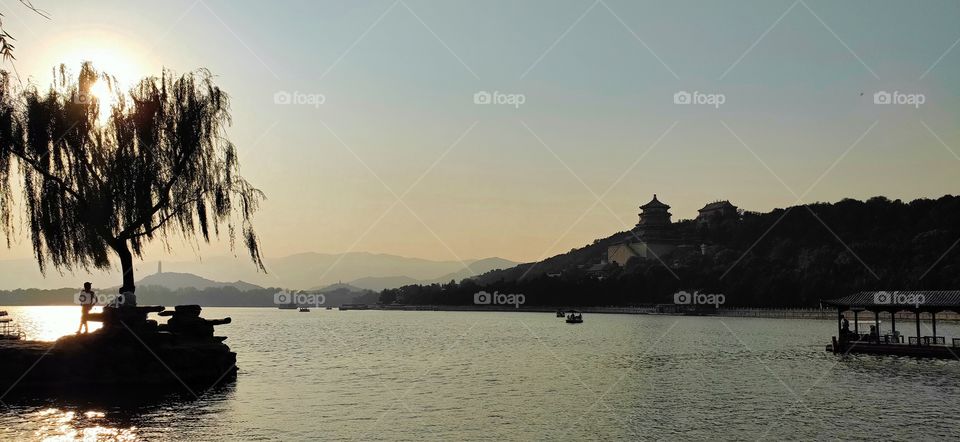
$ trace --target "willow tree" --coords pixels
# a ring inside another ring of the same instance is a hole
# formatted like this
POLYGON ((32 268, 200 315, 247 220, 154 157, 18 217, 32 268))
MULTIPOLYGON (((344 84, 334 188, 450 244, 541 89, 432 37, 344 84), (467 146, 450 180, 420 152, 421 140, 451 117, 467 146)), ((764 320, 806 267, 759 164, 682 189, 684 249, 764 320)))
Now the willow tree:
POLYGON ((9 247, 20 226, 29 230, 33 251, 42 272, 51 264, 58 269, 110 268, 113 254, 119 261, 122 272, 122 292, 134 292, 133 257, 141 257, 146 243, 178 235, 189 240, 226 236, 232 249, 238 234, 258 269, 263 269, 257 238, 250 220, 264 195, 239 175, 237 153, 224 131, 230 123, 228 96, 212 82, 211 74, 203 70, 177 77, 165 70, 160 77, 147 78, 125 93, 117 90, 115 79, 84 63, 77 77, 71 76, 63 66, 54 70, 54 81, 48 90, 41 92, 33 85, 20 89, 5 73, 0 78, 0 223, 9 247), (23 192, 19 199, 13 185, 23 192))

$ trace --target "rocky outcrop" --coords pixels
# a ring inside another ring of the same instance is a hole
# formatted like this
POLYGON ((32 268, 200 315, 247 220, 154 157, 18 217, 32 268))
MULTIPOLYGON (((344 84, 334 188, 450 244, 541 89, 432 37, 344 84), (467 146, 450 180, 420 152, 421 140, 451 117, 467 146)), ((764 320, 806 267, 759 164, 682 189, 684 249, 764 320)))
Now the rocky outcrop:
POLYGON ((54 342, 26 341, 12 341, 0 342, 0 391, 22 391, 36 389, 78 389, 89 388, 144 389, 154 387, 167 391, 171 388, 187 390, 196 394, 217 384, 233 380, 236 376, 236 356, 223 341, 227 338, 214 336, 214 325, 229 324, 230 319, 207 320, 200 317, 201 308, 197 306, 177 306, 173 312, 166 312, 164 307, 125 307, 105 307, 103 313, 92 315, 91 320, 103 321, 103 328, 92 333, 66 336, 54 342), (151 312, 171 317, 165 325, 146 318, 151 312))

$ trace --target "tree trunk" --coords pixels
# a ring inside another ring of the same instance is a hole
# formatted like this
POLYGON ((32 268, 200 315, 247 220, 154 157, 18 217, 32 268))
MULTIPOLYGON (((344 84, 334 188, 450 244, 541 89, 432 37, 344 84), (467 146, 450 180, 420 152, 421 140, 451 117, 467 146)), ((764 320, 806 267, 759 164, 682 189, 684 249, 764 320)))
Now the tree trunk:
POLYGON ((135 292, 133 264, 133 257, 125 241, 120 240, 115 242, 112 246, 115 251, 118 255, 120 259, 122 274, 122 279, 123 283, 119 293, 131 293, 135 292))

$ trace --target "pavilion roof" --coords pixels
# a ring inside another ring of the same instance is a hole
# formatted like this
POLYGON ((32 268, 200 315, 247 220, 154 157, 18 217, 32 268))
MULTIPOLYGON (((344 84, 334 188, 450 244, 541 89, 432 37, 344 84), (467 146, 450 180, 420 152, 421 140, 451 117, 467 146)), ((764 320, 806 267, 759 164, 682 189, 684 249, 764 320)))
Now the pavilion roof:
POLYGON ((908 309, 917 309, 922 311, 939 310, 960 310, 960 290, 951 290, 949 291, 863 291, 836 299, 824 301, 825 304, 839 307, 860 308, 883 310, 899 308, 908 309))
POLYGON ((718 201, 706 204, 703 208, 699 209, 700 212, 714 210, 729 208, 735 208, 735 206, 727 200, 722 201, 718 201))
POLYGON ((668 209, 671 207, 663 203, 658 200, 655 193, 652 200, 646 204, 639 207, 642 209, 657 208, 661 208, 668 209))

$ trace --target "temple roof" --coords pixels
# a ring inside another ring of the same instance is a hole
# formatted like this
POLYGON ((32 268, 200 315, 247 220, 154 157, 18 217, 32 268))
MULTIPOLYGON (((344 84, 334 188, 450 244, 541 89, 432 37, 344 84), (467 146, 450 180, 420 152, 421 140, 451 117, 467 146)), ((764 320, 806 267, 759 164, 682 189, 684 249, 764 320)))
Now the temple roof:
POLYGON ((698 210, 699 212, 715 210, 727 208, 737 208, 733 205, 727 199, 722 201, 718 201, 706 204, 703 208, 698 210))
POLYGON ((657 198, 655 193, 652 200, 646 204, 639 207, 642 209, 659 208, 668 209, 671 207, 661 202, 657 198))
POLYGON ((836 299, 824 301, 825 304, 839 307, 858 308, 865 308, 884 311, 892 309, 917 309, 923 311, 949 309, 953 310, 960 309, 960 289, 950 291, 864 291, 836 299))

